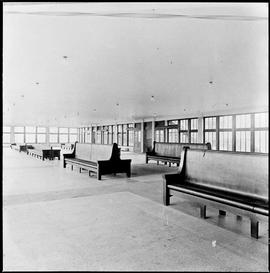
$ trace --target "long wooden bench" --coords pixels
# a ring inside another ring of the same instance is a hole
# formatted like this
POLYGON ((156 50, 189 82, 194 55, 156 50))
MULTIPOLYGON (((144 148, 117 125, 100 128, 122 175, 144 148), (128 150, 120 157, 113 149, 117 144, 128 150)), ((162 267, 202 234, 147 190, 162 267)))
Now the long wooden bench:
POLYGON ((32 147, 32 145, 30 144, 23 143, 19 144, 17 143, 13 143, 10 145, 11 149, 12 149, 16 150, 20 152, 24 151, 22 152, 27 152, 27 149, 32 147))
POLYGON ((159 164, 159 161, 164 162, 165 164, 169 163, 169 166, 171 166, 171 163, 176 163, 178 167, 179 166, 181 153, 184 146, 185 147, 189 147, 192 149, 211 149, 211 144, 209 143, 203 144, 205 143, 172 143, 158 142, 154 141, 154 145, 152 151, 148 152, 146 152, 146 163, 148 163, 150 159, 151 160, 157 161, 157 164, 159 164))
POLYGON ((227 152, 208 150, 193 150, 185 147, 182 152, 180 165, 177 173, 163 175, 163 202, 166 206, 170 204, 170 197, 174 194, 180 194, 181 197, 187 198, 200 208, 200 214, 202 218, 206 218, 206 205, 212 206, 219 209, 219 215, 226 215, 226 210, 238 216, 242 216, 249 217, 251 221, 251 236, 255 238, 259 237, 259 219, 269 216, 268 195, 268 155, 264 154, 227 152))
POLYGON ((33 144, 32 147, 28 148, 27 150, 27 154, 34 156, 43 160, 46 159, 53 160, 56 156, 60 161, 60 153, 61 149, 56 147, 49 146, 41 144, 33 144))
POLYGON ((98 180, 101 180, 101 176, 107 174, 126 173, 129 178, 131 174, 131 159, 120 159, 120 150, 115 142, 113 145, 92 144, 84 143, 80 143, 76 142, 73 152, 70 154, 63 154, 63 166, 65 169, 67 164, 71 165, 71 170, 75 166, 79 167, 80 173, 82 169, 89 170, 89 177, 91 172, 96 173, 98 180))
POLYGON ((65 144, 61 146, 62 152, 65 152, 63 153, 67 152, 71 152, 72 151, 74 147, 74 143, 65 143, 65 144))

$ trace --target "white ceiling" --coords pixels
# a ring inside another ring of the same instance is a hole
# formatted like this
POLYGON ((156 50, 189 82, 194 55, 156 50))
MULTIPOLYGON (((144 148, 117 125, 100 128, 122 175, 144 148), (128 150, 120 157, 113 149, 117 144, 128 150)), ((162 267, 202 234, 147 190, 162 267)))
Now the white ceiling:
POLYGON ((3 115, 5 124, 77 126, 98 123, 128 122, 153 119, 194 116, 258 109, 268 109, 268 4, 247 4, 225 3, 221 4, 187 3, 78 3, 45 2, 11 3, 5 2, 4 6, 3 29, 3 115))

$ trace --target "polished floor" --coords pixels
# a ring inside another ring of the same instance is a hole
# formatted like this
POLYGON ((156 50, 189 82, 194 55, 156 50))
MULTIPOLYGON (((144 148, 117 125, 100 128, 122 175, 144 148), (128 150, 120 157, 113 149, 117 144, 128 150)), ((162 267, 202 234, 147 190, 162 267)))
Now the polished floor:
POLYGON ((267 218, 260 226, 260 236, 258 240, 251 238, 249 232, 250 224, 248 219, 239 219, 234 215, 218 216, 218 211, 213 208, 207 210, 208 218, 204 220, 199 218, 199 210, 182 197, 172 197, 172 205, 166 208, 162 203, 162 173, 176 172, 177 168, 153 163, 144 164, 145 155, 122 152, 122 158, 132 158, 132 175, 130 179, 124 174, 102 176, 102 180, 98 181, 94 175, 89 177, 87 172, 62 168, 62 160, 43 161, 4 147, 3 152, 3 271, 10 271, 70 271, 221 271, 268 271, 268 225, 267 218))

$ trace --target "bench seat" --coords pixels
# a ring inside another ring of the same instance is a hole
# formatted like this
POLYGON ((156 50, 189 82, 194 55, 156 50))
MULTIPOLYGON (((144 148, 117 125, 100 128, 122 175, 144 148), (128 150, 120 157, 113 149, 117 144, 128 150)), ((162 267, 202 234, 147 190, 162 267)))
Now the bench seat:
POLYGON ((177 193, 195 203, 200 207, 200 217, 206 218, 206 204, 218 208, 221 215, 226 215, 226 210, 238 215, 249 217, 251 221, 251 236, 255 238, 259 237, 259 220, 269 215, 268 178, 268 154, 217 151, 207 150, 193 150, 186 147, 182 151, 179 169, 177 173, 163 175, 163 202, 166 206, 170 204, 170 196, 177 193))

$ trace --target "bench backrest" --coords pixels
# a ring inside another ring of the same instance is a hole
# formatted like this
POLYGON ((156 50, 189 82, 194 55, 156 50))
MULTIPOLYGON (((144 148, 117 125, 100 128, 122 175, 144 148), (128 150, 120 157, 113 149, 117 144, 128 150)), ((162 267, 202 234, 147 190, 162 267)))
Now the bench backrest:
POLYGON ((51 146, 44 144, 32 144, 31 147, 32 145, 33 149, 40 150, 47 149, 45 150, 50 149, 51 149, 51 146))
POLYGON ((101 160, 120 159, 120 151, 117 145, 118 144, 108 145, 97 144, 83 143, 75 143, 75 158, 97 162, 95 161, 101 160))
POLYGON ((268 155, 266 154, 245 153, 216 151, 210 150, 198 150, 186 149, 183 153, 181 160, 179 169, 182 170, 188 182, 206 185, 213 187, 230 189, 235 192, 239 192, 254 194, 268 199, 268 155))
POLYGON ((211 144, 209 143, 203 144, 205 143, 191 143, 193 144, 187 143, 170 143, 158 142, 154 142, 154 151, 156 155, 169 156, 175 157, 179 157, 180 158, 183 147, 185 147, 186 146, 191 148, 192 149, 211 149, 211 144))

